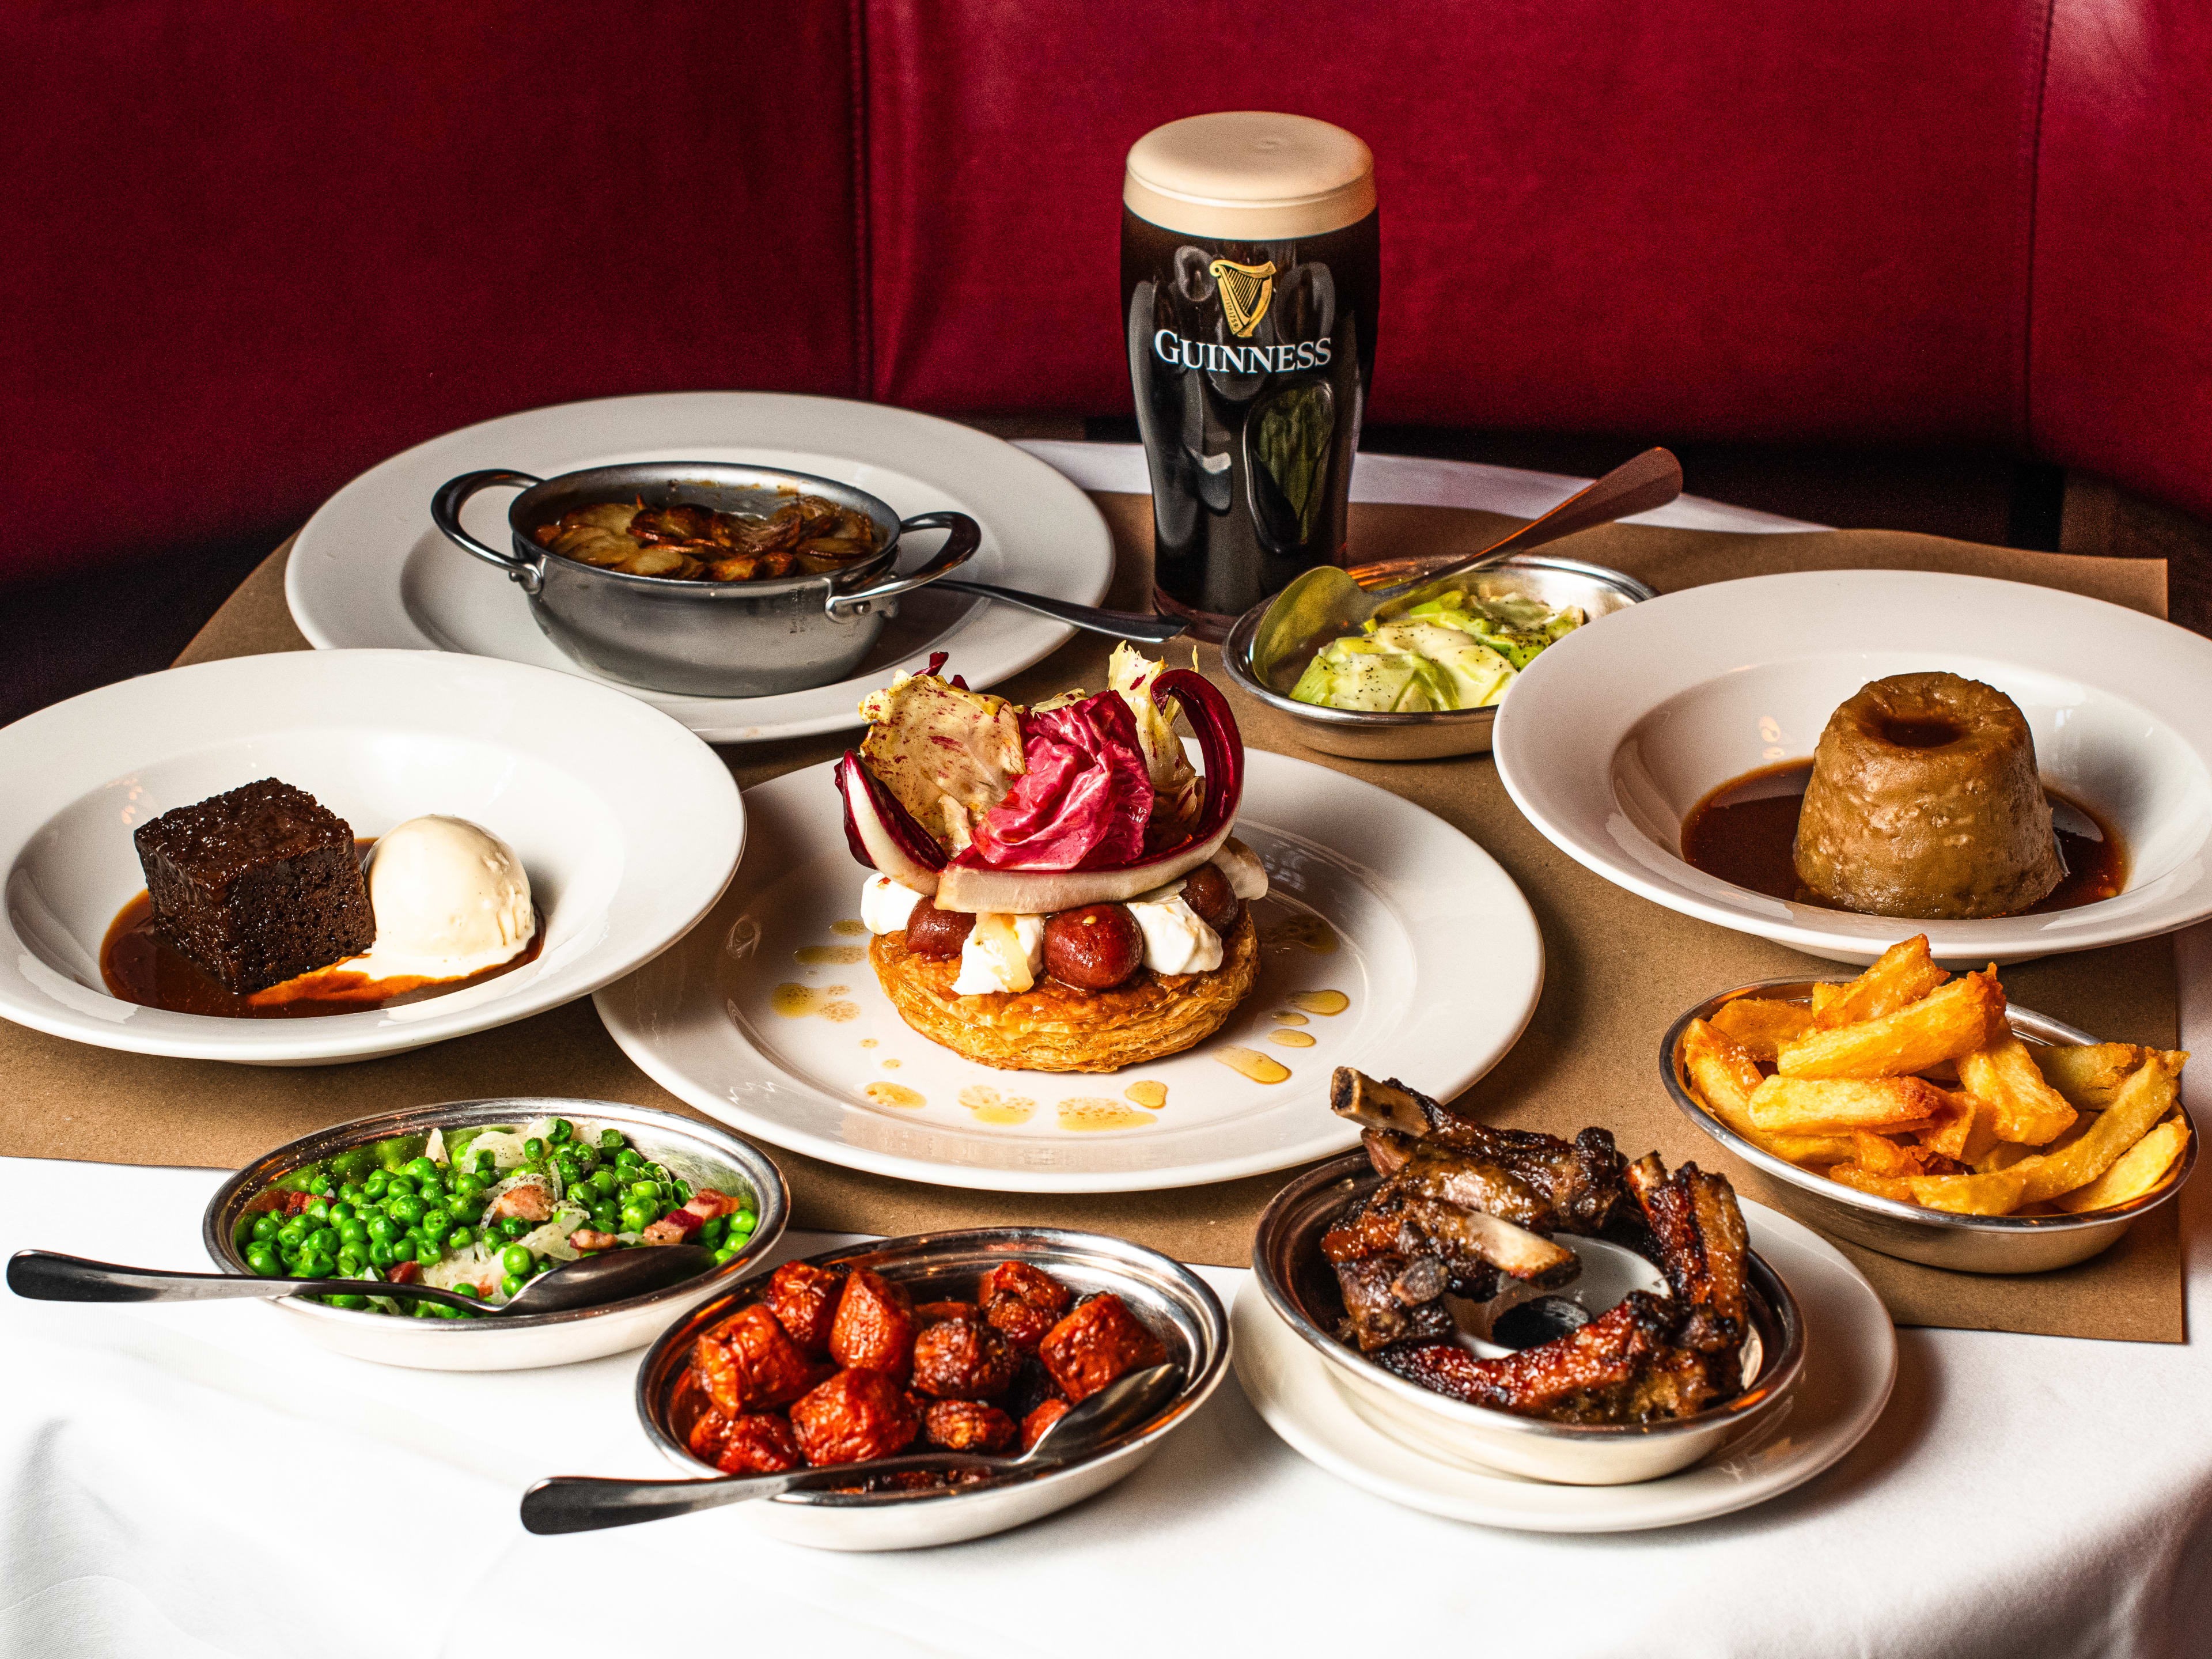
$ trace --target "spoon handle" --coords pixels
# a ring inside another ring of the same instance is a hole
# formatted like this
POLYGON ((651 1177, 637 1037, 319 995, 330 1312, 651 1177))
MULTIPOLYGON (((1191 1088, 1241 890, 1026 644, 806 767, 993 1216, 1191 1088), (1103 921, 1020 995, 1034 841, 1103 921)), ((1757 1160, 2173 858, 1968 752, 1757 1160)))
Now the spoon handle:
POLYGON ((1182 635, 1189 624, 1174 617, 1105 610, 973 581, 945 578, 933 583, 935 588, 983 598, 1029 611, 1093 632, 1139 642, 1159 643, 1182 635))
POLYGON ((32 1249, 16 1253, 8 1263, 7 1285, 15 1294, 30 1299, 93 1303, 131 1303, 278 1297, 288 1295, 370 1294, 435 1301, 471 1311, 486 1311, 483 1304, 432 1286, 337 1279, 289 1279, 234 1273, 198 1273, 136 1268, 32 1249))
POLYGON ((972 1469, 1042 1468, 1060 1460, 1023 1459, 937 1451, 848 1465, 801 1468, 769 1475, 702 1480, 641 1480, 556 1475, 540 1480, 526 1492, 519 1506, 521 1523, 532 1534, 552 1534, 588 1531, 658 1520, 738 1502, 771 1498, 788 1491, 849 1486, 878 1475, 913 1472, 950 1473, 972 1469))

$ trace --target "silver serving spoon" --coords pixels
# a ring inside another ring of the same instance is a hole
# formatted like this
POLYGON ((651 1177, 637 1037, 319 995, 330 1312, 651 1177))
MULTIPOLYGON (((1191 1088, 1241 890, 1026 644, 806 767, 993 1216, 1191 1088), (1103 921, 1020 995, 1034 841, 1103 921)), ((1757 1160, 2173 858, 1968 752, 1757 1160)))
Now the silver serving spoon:
POLYGON ((1371 589, 1362 589, 1340 567, 1320 566, 1299 574, 1275 598, 1255 631, 1251 655, 1252 672, 1264 684, 1272 684, 1277 665, 1335 638, 1358 634, 1369 617, 1386 620, 1447 591, 1461 578, 1496 565, 1516 554, 1595 526, 1664 506, 1680 495, 1683 482, 1678 461, 1667 449, 1654 447, 1609 471, 1547 513, 1516 530, 1480 553, 1413 582, 1371 589))
POLYGON ((702 1275, 714 1267, 714 1252, 696 1244, 669 1244, 613 1250, 561 1265, 528 1281, 513 1298, 498 1306, 425 1285, 343 1279, 294 1279, 233 1273, 195 1273, 137 1268, 35 1249, 19 1252, 8 1262, 8 1288, 27 1298, 52 1301, 126 1303, 278 1297, 289 1295, 363 1294, 436 1302, 486 1317, 518 1317, 598 1306, 655 1291, 702 1275))
POLYGON ((1181 1390, 1185 1376, 1183 1366, 1171 1362, 1124 1376, 1063 1414, 1027 1452, 1011 1456, 933 1450, 859 1463, 802 1468, 769 1475, 655 1481, 555 1476, 537 1482, 520 1499, 520 1520, 527 1531, 543 1535, 573 1533, 642 1522, 797 1490, 849 1486, 874 1477, 902 1473, 1034 1473, 1060 1467, 1090 1455, 1122 1433, 1156 1414, 1181 1390))
POLYGON ((977 597, 1023 609, 1091 631, 1139 642, 1161 643, 1187 631, 1188 622, 1169 616, 1110 611, 981 583, 941 577, 932 584, 933 588, 977 597))

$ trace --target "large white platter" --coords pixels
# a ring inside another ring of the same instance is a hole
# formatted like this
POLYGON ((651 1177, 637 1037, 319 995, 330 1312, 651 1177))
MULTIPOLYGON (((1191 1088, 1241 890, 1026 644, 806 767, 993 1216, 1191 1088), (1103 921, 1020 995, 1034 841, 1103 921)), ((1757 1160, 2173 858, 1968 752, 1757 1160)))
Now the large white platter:
POLYGON ((520 1019, 588 993, 658 954, 711 907, 735 869, 744 839, 744 809, 729 772, 709 747, 664 715, 587 682, 527 666, 436 652, 290 652, 202 664, 121 682, 58 704, 0 731, 0 866, 6 889, 0 923, 0 1017, 74 1041, 133 1052, 254 1064, 316 1064, 391 1054, 520 1019), (546 932, 539 957, 508 974, 438 997, 382 1011, 299 1018, 244 1019, 178 1013, 118 1000, 104 990, 98 956, 111 921, 145 886, 131 832, 161 813, 271 775, 305 789, 368 837, 426 813, 460 817, 489 827, 520 854, 546 932))
MULTIPOLYGON (((466 471, 502 466, 544 477, 594 465, 672 459, 758 463, 836 478, 878 495, 903 516, 948 507, 970 514, 982 529, 981 547, 962 576, 1089 605, 1103 599, 1112 574, 1112 544, 1103 520, 1082 491, 1043 462, 972 428, 886 406, 825 398, 750 392, 686 392, 607 399, 526 411, 445 434, 380 464, 331 497, 301 532, 287 568, 286 598, 297 626, 316 647, 436 649, 532 664, 612 686, 672 715, 711 743, 736 743, 793 737, 860 725, 854 704, 896 665, 916 665, 933 649, 951 650, 970 684, 988 686, 1041 659, 1073 634, 1068 626, 1006 607, 926 592, 908 598, 853 678, 816 690, 745 700, 691 697, 629 687, 593 675, 561 653, 536 626, 523 592, 502 574, 460 551, 431 526, 428 503, 438 485, 466 471)), ((482 540, 503 547, 510 492, 489 489, 471 501, 463 520, 482 540)))
POLYGON ((1519 808, 1554 845, 1607 879, 1669 908, 1839 962, 1868 963, 1899 939, 1924 929, 1938 959, 1975 965, 2080 951, 2169 933, 2212 914, 2212 641, 2124 607, 2036 586, 1938 573, 1847 570, 1765 576, 1700 586, 1637 605, 1543 652, 1523 673, 1498 714, 1493 750, 1501 777, 1519 808), (2096 811, 2119 832, 2130 858, 2128 884, 2117 897, 2066 911, 1995 919, 1927 922, 1846 913, 1754 893, 1696 870, 1679 856, 1680 822, 1711 790, 1761 767, 1810 756, 1832 710, 1872 679, 1936 669, 1993 684, 2016 702, 2032 728, 2044 778, 2096 811))
POLYGON ((1240 1290, 1231 1316, 1234 1364, 1241 1385, 1261 1414, 1284 1440, 1317 1465, 1368 1492, 1418 1510, 1495 1527, 1546 1533, 1609 1533, 1680 1525, 1738 1510, 1774 1498, 1811 1479, 1842 1458, 1873 1427, 1890 1395, 1898 1365, 1894 1334, 1886 1310, 1868 1282, 1838 1249, 1808 1228, 1762 1205, 1742 1200, 1751 1243, 1798 1297, 1807 1325, 1807 1370, 1783 1413, 1712 1460, 1660 1480, 1625 1486, 1595 1486, 1555 1484, 1439 1459, 1380 1431, 1346 1402, 1325 1362, 1271 1310, 1255 1278, 1240 1290))
POLYGON ((1264 942, 1260 981, 1223 1030, 1188 1053, 1104 1076, 999 1071, 963 1060, 908 1029, 882 993, 861 951, 866 938, 832 928, 856 925, 864 872, 848 853, 828 766, 796 772, 747 792, 750 839, 737 878, 711 915, 676 947, 597 998, 602 1020, 629 1056, 665 1089, 743 1132, 838 1164, 944 1185, 1031 1192, 1124 1191, 1204 1183, 1281 1169, 1345 1150, 1358 1133, 1326 1106, 1331 1068, 1355 1065, 1449 1100, 1489 1069, 1519 1037, 1542 984, 1542 945, 1534 918, 1516 886, 1482 848, 1440 819, 1382 791, 1309 763, 1250 750, 1239 834, 1267 862, 1274 890, 1255 908, 1264 942), (1270 1037, 1295 994, 1340 990, 1350 1006, 1294 1028, 1316 1039, 1310 1048, 1279 1047, 1270 1037), (1229 1048, 1255 1050, 1291 1070, 1273 1085, 1249 1080, 1219 1057, 1229 1048), (777 987, 805 986, 836 1018, 779 1012, 777 987), (1124 1091, 1139 1079, 1167 1085, 1166 1104, 1156 1112, 1128 1104, 1124 1091), (1127 1115, 1126 1127, 1064 1127, 1063 1103, 1087 1101, 1072 1120, 1127 1115), (1316 952, 1289 937, 1316 915, 1337 946, 1316 952), (888 1084, 927 1103, 911 1109, 870 1099, 888 1084), (844 946, 851 962, 803 961, 799 957, 844 946))

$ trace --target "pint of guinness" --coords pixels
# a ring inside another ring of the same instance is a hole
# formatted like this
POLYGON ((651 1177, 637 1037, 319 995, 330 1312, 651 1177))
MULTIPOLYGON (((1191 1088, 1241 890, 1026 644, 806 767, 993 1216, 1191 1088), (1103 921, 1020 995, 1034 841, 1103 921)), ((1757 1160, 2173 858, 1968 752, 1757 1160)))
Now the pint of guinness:
POLYGON ((1279 113, 1222 112, 1173 122, 1140 138, 1127 155, 1122 226, 1122 289, 1127 346, 1155 506, 1157 600, 1163 610, 1189 617, 1197 635, 1218 641, 1240 613, 1310 566, 1344 559, 1350 477, 1373 365, 1379 271, 1377 219, 1370 151, 1357 137, 1322 121, 1279 113))

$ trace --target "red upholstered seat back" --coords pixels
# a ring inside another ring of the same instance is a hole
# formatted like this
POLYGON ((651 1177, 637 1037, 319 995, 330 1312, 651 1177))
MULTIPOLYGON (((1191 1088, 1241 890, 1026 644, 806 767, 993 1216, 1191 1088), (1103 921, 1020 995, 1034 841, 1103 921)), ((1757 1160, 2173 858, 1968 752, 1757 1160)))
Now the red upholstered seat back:
POLYGON ((1831 0, 1279 1, 1264 9, 1163 0, 463 0, 398 8, 289 0, 110 0, 0 10, 0 58, 13 70, 0 161, 0 491, 57 509, 0 518, 0 576, 292 525, 360 468, 453 426, 539 404, 636 391, 747 386, 867 396, 937 410, 1111 413, 1128 406, 1114 290, 1121 155, 1152 125, 1207 107, 1280 107, 1339 120, 1375 148, 1382 198, 1385 292, 1373 417, 1395 422, 1783 441, 1991 447, 2040 453, 2212 513, 2212 22, 2163 0, 1831 0))

